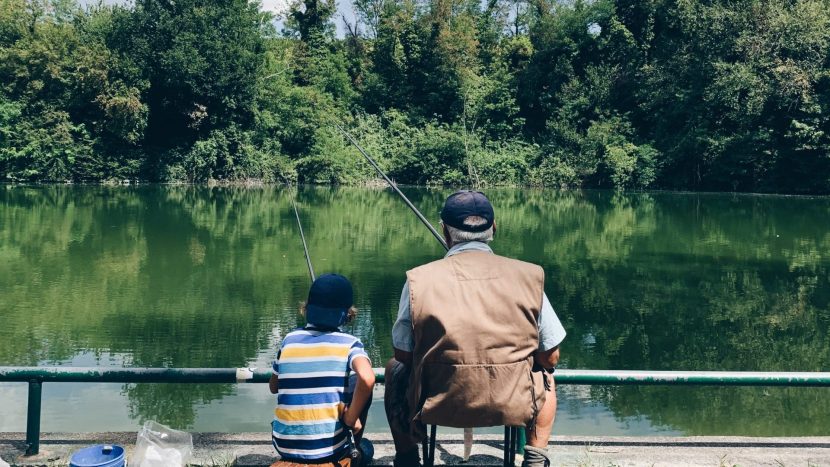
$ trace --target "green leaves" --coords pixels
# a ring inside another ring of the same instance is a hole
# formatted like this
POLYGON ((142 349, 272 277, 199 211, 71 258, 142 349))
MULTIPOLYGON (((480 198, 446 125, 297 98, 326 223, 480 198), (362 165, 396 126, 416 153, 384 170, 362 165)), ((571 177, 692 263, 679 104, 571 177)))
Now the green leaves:
POLYGON ((246 0, 138 0, 134 7, 96 6, 81 10, 73 0, 0 0, 0 95, 5 109, 0 177, 29 180, 130 178, 201 181, 256 178, 331 183, 363 183, 375 175, 358 161, 332 127, 334 119, 374 143, 372 150, 402 182, 438 184, 523 184, 626 189, 667 188, 827 193, 830 181, 830 5, 827 0, 757 0, 721 1, 605 0, 558 3, 509 1, 433 0, 423 4, 402 0, 356 0, 358 15, 344 39, 335 35, 336 5, 328 0, 296 0, 286 13, 283 36, 277 38, 272 16, 246 0))
POLYGON ((8 124, 15 131, 3 130, 0 145, 0 169, 8 181, 25 181, 42 180, 59 182, 90 177, 87 164, 94 158, 91 137, 84 126, 73 124, 65 111, 46 111, 26 119, 22 118, 20 107, 3 102, 0 106, 0 117, 4 126, 8 124))

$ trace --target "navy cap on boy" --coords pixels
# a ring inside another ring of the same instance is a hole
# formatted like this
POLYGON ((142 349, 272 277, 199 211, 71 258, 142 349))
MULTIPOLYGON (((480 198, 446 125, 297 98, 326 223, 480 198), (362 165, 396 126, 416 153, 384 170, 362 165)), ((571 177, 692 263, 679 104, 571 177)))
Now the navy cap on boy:
POLYGON ((492 205, 484 194, 477 191, 463 190, 450 195, 447 199, 441 212, 441 220, 447 225, 464 231, 475 232, 482 232, 488 229, 493 225, 494 217, 494 211, 492 205), (484 224, 473 226, 465 225, 464 220, 471 216, 477 216, 487 220, 484 224))
POLYGON ((306 304, 306 318, 309 324, 327 328, 335 328, 346 323, 349 308, 353 305, 353 289, 351 284, 344 276, 337 274, 325 274, 318 277, 311 286, 306 304))

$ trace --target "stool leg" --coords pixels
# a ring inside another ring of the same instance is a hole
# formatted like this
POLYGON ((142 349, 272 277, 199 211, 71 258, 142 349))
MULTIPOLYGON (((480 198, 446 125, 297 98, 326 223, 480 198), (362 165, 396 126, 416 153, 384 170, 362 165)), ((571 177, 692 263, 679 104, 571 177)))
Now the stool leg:
POLYGON ((510 467, 515 467, 515 460, 517 448, 518 438, 518 427, 511 427, 511 445, 510 458, 509 463, 510 467))
POLYGON ((434 465, 435 455, 436 433, 437 429, 437 425, 432 425, 431 428, 429 448, 429 465, 432 466, 434 465))
POLYGON ((512 444, 511 435, 511 428, 505 425, 504 430, 504 434, 503 457, 503 467, 510 467, 509 460, 510 452, 510 448, 512 444))
POLYGON ((428 447, 430 439, 430 438, 429 434, 422 442, 422 452, 423 466, 426 467, 432 467, 432 463, 429 463, 428 452, 429 454, 428 447))

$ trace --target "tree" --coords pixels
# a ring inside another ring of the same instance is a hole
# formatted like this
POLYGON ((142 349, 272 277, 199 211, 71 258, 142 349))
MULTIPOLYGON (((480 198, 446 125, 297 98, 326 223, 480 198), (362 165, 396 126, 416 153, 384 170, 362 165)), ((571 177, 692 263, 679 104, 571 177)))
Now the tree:
POLYGON ((110 39, 110 43, 120 54, 132 57, 149 85, 145 98, 149 108, 147 135, 148 145, 166 148, 190 144, 214 130, 233 124, 250 125, 253 119, 257 79, 264 52, 263 33, 268 31, 267 16, 259 12, 257 4, 242 0, 227 0, 216 2, 205 0, 188 0, 172 2, 165 0, 138 0, 133 13, 110 39))

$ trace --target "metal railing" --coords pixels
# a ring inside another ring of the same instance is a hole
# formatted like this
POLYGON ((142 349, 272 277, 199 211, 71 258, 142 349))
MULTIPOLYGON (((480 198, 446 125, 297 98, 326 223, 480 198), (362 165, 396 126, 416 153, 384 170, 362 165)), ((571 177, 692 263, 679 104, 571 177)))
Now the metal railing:
MULTIPOLYGON (((270 379, 271 369, 241 368, 116 368, 94 367, 0 367, 0 382, 28 382, 27 430, 26 434, 27 456, 39 454, 42 386, 45 382, 145 383, 266 383, 270 379)), ((660 385, 771 386, 806 387, 830 387, 830 372, 740 372, 718 371, 629 371, 607 370, 578 370, 560 369, 555 372, 556 383, 570 385, 660 385)), ((383 369, 375 369, 377 382, 382 383, 384 378, 383 369)))

